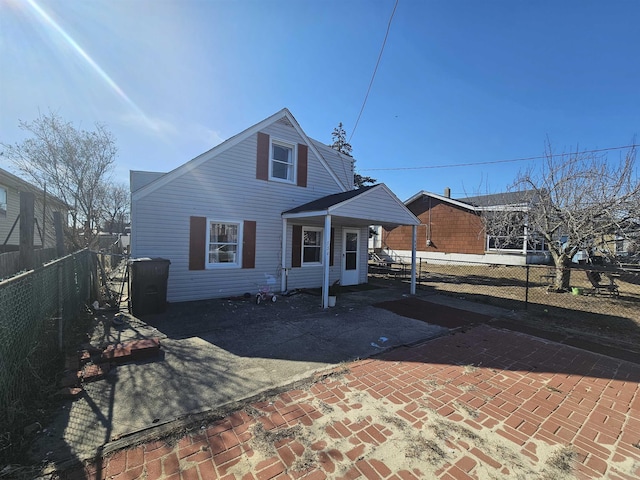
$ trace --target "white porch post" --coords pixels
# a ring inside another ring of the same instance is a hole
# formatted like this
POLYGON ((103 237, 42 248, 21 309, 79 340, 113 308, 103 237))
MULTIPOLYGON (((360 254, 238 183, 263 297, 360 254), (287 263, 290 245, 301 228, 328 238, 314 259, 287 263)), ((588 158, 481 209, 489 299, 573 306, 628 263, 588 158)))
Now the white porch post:
POLYGON ((286 283, 286 261, 287 239, 287 219, 283 217, 282 222, 282 230, 281 253, 281 292, 284 292, 287 287, 286 283))
POLYGON ((528 233, 528 214, 525 214, 524 221, 524 233, 522 250, 523 256, 524 254, 526 258, 528 247, 527 249, 529 231, 528 233))
POLYGON ((322 289, 322 308, 327 310, 329 299, 329 281, 330 253, 331 231, 331 215, 327 214, 325 217, 323 247, 323 263, 324 269, 322 289))
POLYGON ((410 294, 415 296, 416 292, 416 260, 417 238, 417 226, 413 224, 412 229, 412 253, 411 262, 412 260, 411 269, 411 281, 410 294))

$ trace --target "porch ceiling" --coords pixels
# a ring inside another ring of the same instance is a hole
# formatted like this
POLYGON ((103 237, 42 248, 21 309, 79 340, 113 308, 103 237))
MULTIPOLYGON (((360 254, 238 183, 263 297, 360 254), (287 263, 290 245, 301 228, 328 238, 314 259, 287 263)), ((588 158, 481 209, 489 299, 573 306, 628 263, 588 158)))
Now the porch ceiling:
MULTIPOLYGON (((398 223, 379 220, 353 217, 345 217, 332 214, 331 221, 333 226, 354 227, 364 227, 374 225, 380 225, 391 228, 407 224, 405 223, 398 223)), ((324 212, 324 213, 316 215, 289 217, 283 215, 284 218, 287 218, 288 223, 292 224, 310 226, 320 226, 324 225, 325 217, 328 213, 324 212)))

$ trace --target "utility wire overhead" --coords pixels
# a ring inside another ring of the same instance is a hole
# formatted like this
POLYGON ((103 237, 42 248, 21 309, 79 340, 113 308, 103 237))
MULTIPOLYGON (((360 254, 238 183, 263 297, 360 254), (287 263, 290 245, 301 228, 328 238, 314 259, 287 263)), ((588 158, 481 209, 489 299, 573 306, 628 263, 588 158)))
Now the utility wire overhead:
MULTIPOLYGON (((530 161, 548 158, 546 154, 541 156, 525 157, 521 158, 489 161, 452 164, 432 165, 427 166, 405 167, 394 167, 372 168, 366 168, 360 170, 362 171, 389 171, 412 170, 447 168, 462 167, 482 165, 490 164, 509 163, 524 161, 530 161)), ((603 148, 601 149, 585 150, 576 153, 595 153, 639 147, 640 144, 632 144, 631 145, 603 148)), ((555 156, 564 156, 575 155, 576 152, 572 153, 568 153, 552 154, 555 156)))
POLYGON ((386 43, 389 33, 392 22, 399 0, 396 0, 391 14, 389 19, 387 28, 380 52, 367 90, 364 100, 350 136, 348 142, 349 144, 353 137, 364 109, 378 69, 380 62, 386 43))

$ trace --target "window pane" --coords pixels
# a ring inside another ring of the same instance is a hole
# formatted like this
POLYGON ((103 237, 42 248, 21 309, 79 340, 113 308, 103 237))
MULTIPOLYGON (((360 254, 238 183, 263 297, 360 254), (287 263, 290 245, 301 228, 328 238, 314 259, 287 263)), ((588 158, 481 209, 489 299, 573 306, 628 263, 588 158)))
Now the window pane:
POLYGON ((358 235, 357 233, 353 233, 347 232, 346 235, 346 251, 357 251, 358 247, 358 235))
POLYGON ((272 144, 271 161, 271 173, 272 177, 292 181, 293 173, 293 149, 282 145, 272 144))
POLYGON ((210 242, 213 243, 237 243, 238 233, 238 226, 235 224, 229 224, 211 223, 210 242))
POLYGON ((322 263, 322 250, 323 234, 322 230, 312 229, 303 229, 303 263, 322 263))
POLYGON ((345 255, 345 270, 355 270, 357 267, 357 254, 354 252, 347 252, 345 255))
POLYGON ((321 238, 320 232, 316 231, 305 231, 304 236, 304 245, 307 246, 307 245, 312 246, 320 246, 321 244, 321 238))
POLYGON ((209 227, 210 231, 208 250, 208 257, 209 263, 215 264, 220 263, 237 263, 239 225, 235 224, 219 223, 211 222, 209 227))
POLYGON ((291 149, 278 145, 273 144, 273 159, 281 162, 290 163, 291 153, 291 149))
POLYGON ((319 263, 320 259, 321 247, 309 247, 305 246, 303 249, 303 263, 319 263))
POLYGON ((272 168, 272 177, 277 178, 289 180, 290 165, 274 161, 272 163, 273 167, 272 168))
POLYGON ((210 244, 209 259, 209 263, 236 263, 237 249, 237 245, 222 245, 210 244))

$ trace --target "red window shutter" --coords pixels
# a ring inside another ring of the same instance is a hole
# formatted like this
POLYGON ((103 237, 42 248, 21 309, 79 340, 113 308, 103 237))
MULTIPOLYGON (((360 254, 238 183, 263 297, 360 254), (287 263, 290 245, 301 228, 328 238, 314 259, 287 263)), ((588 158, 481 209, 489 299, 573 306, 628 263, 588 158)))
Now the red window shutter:
POLYGON ((297 175, 297 185, 303 187, 307 187, 308 156, 308 149, 307 145, 302 144, 298 144, 298 152, 297 175))
POLYGON ((205 270, 206 238, 206 218, 192 216, 190 219, 190 230, 189 253, 189 270, 205 270))
POLYGON ((331 228, 330 248, 330 266, 334 266, 334 244, 335 228, 331 228))
POLYGON ((301 267, 302 243, 302 226, 297 225, 293 225, 292 238, 292 254, 291 267, 301 267))
POLYGON ((260 180, 268 180, 269 174, 269 135, 258 131, 257 138, 257 147, 256 170, 256 178, 260 180))
POLYGON ((245 220, 243 226, 243 239, 242 262, 242 269, 251 269, 255 268, 256 242, 256 221, 245 220))

